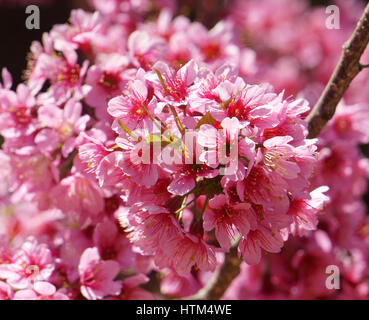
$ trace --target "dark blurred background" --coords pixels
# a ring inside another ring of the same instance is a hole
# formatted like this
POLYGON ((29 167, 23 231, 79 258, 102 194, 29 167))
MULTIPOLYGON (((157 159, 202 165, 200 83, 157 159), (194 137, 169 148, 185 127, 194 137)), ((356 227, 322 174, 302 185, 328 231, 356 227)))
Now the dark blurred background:
POLYGON ((37 0, 0 0, 0 71, 3 67, 7 67, 14 79, 14 83, 19 83, 22 79, 22 75, 23 71, 26 67, 26 56, 29 51, 30 44, 34 40, 40 40, 43 32, 49 31, 53 25, 67 22, 71 9, 82 6, 86 8, 84 1, 68 0, 54 0, 42 1, 39 5, 37 0), (25 26, 25 21, 28 16, 25 12, 26 6, 32 4, 38 5, 40 9, 40 29, 28 30, 25 26))

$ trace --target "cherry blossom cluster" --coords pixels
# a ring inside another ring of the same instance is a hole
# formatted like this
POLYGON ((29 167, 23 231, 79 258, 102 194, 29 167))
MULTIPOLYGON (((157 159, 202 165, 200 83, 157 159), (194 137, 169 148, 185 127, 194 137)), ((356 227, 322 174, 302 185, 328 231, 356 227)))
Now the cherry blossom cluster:
POLYGON ((175 15, 176 1, 123 0, 90 0, 94 12, 73 9, 68 24, 56 25, 31 46, 24 83, 15 86, 7 69, 2 70, 0 85, 0 135, 3 140, 0 155, 0 299, 152 299, 158 296, 183 297, 194 294, 207 283, 233 245, 243 261, 241 273, 226 292, 225 298, 364 298, 369 296, 369 228, 362 199, 369 174, 369 162, 361 155, 358 144, 369 144, 367 129, 369 108, 362 85, 368 76, 365 72, 353 85, 331 121, 318 139, 309 139, 305 117, 330 74, 343 42, 352 29, 362 6, 356 1, 351 1, 355 8, 342 17, 343 32, 333 31, 334 37, 325 27, 324 8, 312 8, 303 0, 282 0, 278 6, 273 0, 231 2, 223 20, 210 29, 181 15, 175 15), (338 265, 342 273, 342 290, 334 294, 325 287, 326 265, 338 265), (160 293, 150 291, 150 279, 160 274, 160 293))
POLYGON ((234 299, 342 299, 368 299, 368 285, 367 276, 369 271, 368 258, 368 221, 365 204, 362 198, 367 189, 367 180, 369 176, 369 160, 361 156, 357 144, 369 142, 366 128, 368 124, 368 115, 369 110, 366 105, 348 105, 341 103, 335 116, 324 130, 318 143, 319 153, 318 163, 313 180, 313 185, 319 185, 323 180, 330 188, 326 195, 330 197, 330 201, 319 215, 318 231, 299 230, 292 234, 282 253, 278 255, 273 255, 263 261, 259 265, 251 266, 243 265, 241 274, 233 283, 224 297, 234 299), (326 284, 328 266, 338 267, 339 273, 339 290, 328 288, 326 284))
MULTIPOLYGON (((318 231, 293 232, 282 253, 269 258, 254 266, 243 265, 241 274, 227 291, 225 298, 242 299, 368 299, 369 288, 367 278, 369 273, 368 256, 368 229, 367 208, 363 198, 367 190, 367 182, 369 170, 369 160, 362 155, 359 145, 365 145, 369 143, 367 131, 369 106, 366 92, 362 88, 363 81, 369 76, 365 70, 353 83, 345 95, 345 101, 341 102, 334 117, 318 138, 318 163, 312 181, 312 186, 319 187, 323 183, 330 187, 326 194, 331 199, 319 216, 318 231), (335 266, 339 269, 340 288, 336 290, 328 288, 326 284, 328 266, 335 266)), ((353 21, 358 18, 363 7, 361 3, 353 1, 336 1, 341 11, 341 30, 325 31, 321 20, 316 18, 324 16, 324 9, 318 7, 313 11, 309 10, 306 5, 300 6, 304 2, 286 1, 285 5, 274 9, 282 14, 287 14, 283 23, 276 21, 272 22, 270 16, 263 16, 262 23, 251 20, 247 23, 259 23, 261 37, 271 36, 277 28, 284 28, 288 25, 295 25, 303 24, 309 30, 306 34, 322 41, 308 39, 308 46, 301 46, 302 50, 308 47, 324 52, 320 63, 313 68, 302 70, 301 61, 298 50, 280 53, 280 61, 300 61, 294 64, 294 71, 289 74, 289 81, 293 86, 286 89, 297 95, 299 90, 311 101, 315 101, 317 97, 315 91, 325 83, 333 67, 334 62, 338 60, 340 48, 355 25, 353 21), (307 19, 296 19, 303 12, 307 19), (267 28, 268 23, 273 23, 274 28, 267 28), (307 79, 306 84, 300 83, 301 79, 307 79), (313 88, 309 83, 316 83, 313 88), (326 55, 333 57, 326 59, 326 55)), ((288 40, 289 46, 284 46, 284 51, 302 41, 306 41, 306 36, 288 40)), ((276 72, 276 78, 270 81, 277 86, 284 74, 276 72)), ((264 10, 255 5, 248 14, 253 17, 253 9, 260 13, 264 10)), ((259 43, 256 40, 255 45, 271 46, 271 41, 259 43)), ((244 31, 257 28, 251 25, 243 25, 244 31)), ((366 62, 368 49, 362 59, 366 62)), ((317 54, 310 54, 310 58, 316 58, 317 54)), ((267 52, 260 48, 258 54, 267 52)), ((271 1, 265 1, 266 4, 272 5, 271 1)), ((240 0, 239 5, 244 5, 240 0)))
MULTIPOLYGON (((306 126, 300 115, 309 110, 305 100, 288 101, 283 99, 283 94, 277 95, 266 86, 248 85, 227 66, 217 69, 215 73, 205 69, 200 71, 192 60, 177 71, 161 62, 155 64, 152 71, 144 72, 141 68, 136 75, 136 79, 129 82, 123 94, 109 101, 107 111, 115 118, 112 127, 117 134, 114 146, 102 141, 92 141, 79 147, 81 161, 95 174, 102 188, 119 185, 126 205, 117 215, 120 222, 126 229, 132 242, 145 254, 154 255, 156 264, 160 266, 172 267, 180 274, 190 273, 192 267, 208 271, 216 268, 215 247, 208 243, 218 243, 220 248, 228 251, 232 242, 241 236, 239 251, 248 263, 259 263, 262 251, 279 252, 294 217, 304 212, 289 210, 294 199, 312 200, 309 190, 309 180, 316 161, 314 140, 306 139, 306 126), (197 201, 204 202, 199 209, 197 201)), ((314 194, 314 202, 324 199, 321 189, 314 194)), ((296 219, 296 227, 302 224, 296 219)), ((306 213, 308 220, 312 213, 306 213)))

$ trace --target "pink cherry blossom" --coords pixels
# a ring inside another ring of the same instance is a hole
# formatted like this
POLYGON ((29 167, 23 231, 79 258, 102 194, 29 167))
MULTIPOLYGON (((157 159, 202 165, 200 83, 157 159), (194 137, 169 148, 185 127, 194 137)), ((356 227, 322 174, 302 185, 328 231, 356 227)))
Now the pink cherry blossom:
MULTIPOLYGON (((368 70, 364 68, 347 90, 333 117, 315 139, 309 139, 308 115, 321 94, 333 71, 343 45, 350 35, 364 8, 360 0, 331 1, 340 8, 340 29, 328 29, 326 6, 310 4, 309 0, 227 0, 220 6, 213 1, 123 0, 88 0, 89 9, 72 9, 68 22, 55 25, 30 47, 23 82, 5 68, 1 72, 0 91, 0 300, 114 300, 182 298, 194 295, 211 282, 234 247, 239 251, 240 271, 221 299, 369 299, 369 223, 366 197, 369 177, 368 142, 368 70), (340 290, 328 290, 326 266, 338 266, 340 273, 340 290)), ((360 64, 367 65, 369 51, 365 50, 360 64)))
POLYGON ((148 74, 148 80, 153 83, 156 93, 160 99, 174 106, 178 106, 186 102, 189 94, 189 90, 188 88, 194 81, 197 75, 198 65, 192 60, 185 65, 177 71, 172 70, 164 63, 158 62, 152 67, 154 71, 148 74))
POLYGON ((150 34, 146 32, 137 30, 133 32, 130 36, 128 40, 128 50, 130 58, 135 66, 135 67, 139 68, 140 67, 147 70, 153 66, 165 53, 165 45, 164 41, 157 37, 150 37, 150 34))
POLYGON ((88 115, 82 115, 82 104, 72 99, 68 100, 63 109, 57 107, 52 105, 45 105, 39 108, 38 113, 38 118, 42 126, 47 127, 40 131, 35 138, 35 141, 41 151, 47 154, 53 151, 62 143, 62 154, 66 159, 76 146, 76 136, 85 130, 87 124, 90 119, 88 115))
POLYGON ((119 96, 109 101, 108 106, 108 111, 110 115, 116 118, 120 118, 128 128, 128 129, 132 130, 138 127, 143 127, 150 118, 150 113, 151 115, 156 107, 157 101, 155 97, 150 96, 147 88, 145 82, 138 80, 133 80, 129 85, 130 89, 125 96, 119 96))
POLYGON ((209 231, 215 228, 215 234, 218 241, 223 248, 229 249, 231 245, 231 240, 235 241, 239 232, 246 236, 250 229, 250 225, 256 226, 257 222, 256 216, 254 214, 250 209, 251 205, 247 203, 242 203, 228 206, 225 195, 218 195, 209 201, 210 210, 204 212, 204 230, 209 231))
POLYGON ((62 293, 58 292, 56 292, 56 290, 55 286, 48 282, 43 281, 39 281, 34 284, 34 288, 32 289, 25 289, 17 291, 14 295, 14 300, 69 300, 68 296, 62 293))
POLYGON ((14 295, 14 293, 11 287, 6 283, 2 281, 0 281, 0 300, 12 300, 14 295))
POLYGON ((174 268, 179 275, 184 275, 190 272, 192 267, 195 267, 201 270, 206 271, 214 271, 216 266, 216 261, 214 249, 210 245, 206 244, 203 240, 196 236, 191 234, 188 234, 181 238, 178 237, 177 239, 168 245, 168 258, 172 267, 174 268))
POLYGON ((78 268, 80 276, 81 292, 84 297, 89 300, 103 299, 106 295, 117 295, 121 292, 122 283, 119 281, 113 281, 119 271, 119 264, 113 260, 101 260, 98 250, 96 247, 86 249, 82 255, 78 268))
POLYGON ((119 54, 108 54, 99 56, 99 59, 96 64, 90 67, 87 73, 86 82, 90 87, 90 88, 86 96, 86 103, 95 109, 96 116, 100 119, 105 119, 109 116, 106 111, 106 104, 111 98, 120 94, 129 79, 129 70, 125 70, 128 67, 129 61, 127 57, 119 54))
POLYGON ((0 269, 0 277, 6 279, 8 284, 17 289, 27 289, 36 281, 45 281, 50 277, 54 269, 54 261, 50 251, 46 244, 40 244, 33 237, 27 239, 21 247, 14 254, 11 263, 3 264, 0 269))
POLYGON ((96 34, 100 31, 102 24, 101 14, 99 12, 89 13, 81 9, 72 10, 70 18, 70 24, 58 25, 54 26, 50 33, 55 42, 55 49, 64 52, 73 57, 76 55, 74 50, 79 49, 87 55, 91 53, 91 41, 96 34))
MULTIPOLYGON (((0 89, 0 108, 2 111, 0 115, 0 132, 4 137, 13 138, 32 134, 36 130, 37 126, 36 122, 32 115, 32 113, 36 104, 36 100, 30 91, 28 87, 21 83, 17 88, 16 93, 8 89, 0 89)), ((9 87, 11 79, 7 82, 5 82, 5 86, 9 87)))
POLYGON ((241 239, 239 246, 239 251, 242 255, 245 261, 249 264, 256 264, 260 261, 262 254, 263 250, 274 253, 280 252, 283 242, 281 235, 270 230, 270 229, 260 226, 255 230, 251 230, 246 236, 241 239))
POLYGON ((77 222, 83 224, 89 221, 89 219, 93 219, 104 209, 104 204, 102 192, 98 187, 97 183, 78 173, 73 176, 70 176, 62 180, 59 185, 52 189, 51 192, 55 205, 67 214, 77 217, 77 222))
POLYGON ((290 226, 292 235, 298 233, 301 237, 306 231, 314 230, 317 228, 318 218, 317 213, 323 209, 324 203, 328 202, 329 198, 322 193, 328 191, 328 187, 322 187, 314 190, 310 193, 311 199, 295 199, 291 202, 288 214, 292 216, 295 222, 290 226))
POLYGON ((77 62, 77 56, 71 57, 69 59, 47 54, 43 54, 38 58, 38 62, 40 70, 44 75, 44 80, 50 79, 51 85, 47 92, 39 98, 46 103, 54 103, 59 104, 63 103, 73 96, 78 99, 82 98, 84 95, 82 85, 82 80, 87 71, 88 65, 88 61, 85 61, 81 67, 77 62))

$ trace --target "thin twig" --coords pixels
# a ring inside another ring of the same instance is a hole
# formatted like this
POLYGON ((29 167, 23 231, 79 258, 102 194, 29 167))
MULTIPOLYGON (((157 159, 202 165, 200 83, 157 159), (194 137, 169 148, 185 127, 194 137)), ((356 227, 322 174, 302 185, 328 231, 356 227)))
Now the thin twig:
POLYGON ((318 101, 307 118, 309 133, 308 137, 313 138, 317 137, 325 125, 333 116, 339 102, 352 81, 362 69, 367 67, 367 65, 360 65, 360 59, 369 41, 369 4, 368 4, 353 33, 348 41, 343 46, 342 54, 338 63, 328 83, 318 101))

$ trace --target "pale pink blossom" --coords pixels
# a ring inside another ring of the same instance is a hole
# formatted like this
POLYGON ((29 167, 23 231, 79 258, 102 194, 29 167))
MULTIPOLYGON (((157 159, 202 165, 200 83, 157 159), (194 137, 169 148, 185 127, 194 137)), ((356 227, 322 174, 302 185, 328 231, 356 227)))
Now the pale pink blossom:
POLYGON ((239 234, 247 235, 250 229, 250 225, 255 228, 257 224, 257 219, 252 210, 249 210, 251 205, 247 203, 242 203, 230 205, 227 203, 225 195, 217 195, 209 201, 210 210, 205 211, 204 216, 204 231, 211 231, 214 227, 216 237, 222 248, 229 249, 232 243, 231 242, 236 240, 239 234))
POLYGON ((0 267, 0 278, 5 278, 12 287, 19 289, 26 289, 31 287, 36 281, 46 281, 51 275, 54 269, 54 260, 46 244, 39 244, 36 239, 30 237, 23 244, 14 254, 10 263, 4 264, 0 267))
POLYGON ((256 230, 252 230, 245 236, 241 240, 239 246, 239 253, 242 254, 244 260, 249 264, 258 264, 262 256, 263 250, 267 252, 276 253, 280 252, 283 242, 281 235, 272 231, 269 229, 262 226, 259 226, 256 230))
POLYGON ((87 124, 90 119, 89 115, 82 115, 82 104, 73 99, 69 99, 66 103, 63 110, 53 105, 45 105, 40 107, 38 111, 38 116, 41 126, 45 127, 47 128, 41 130, 35 137, 35 141, 41 151, 47 154, 52 152, 62 144, 61 154, 66 158, 76 148, 76 137, 85 130, 87 124))
POLYGON ((105 296, 112 295, 117 295, 121 292, 122 284, 120 281, 114 281, 114 279, 120 271, 119 265, 116 261, 110 260, 101 260, 97 247, 86 249, 82 255, 78 268, 80 276, 81 292, 84 297, 89 300, 103 299, 105 296))

